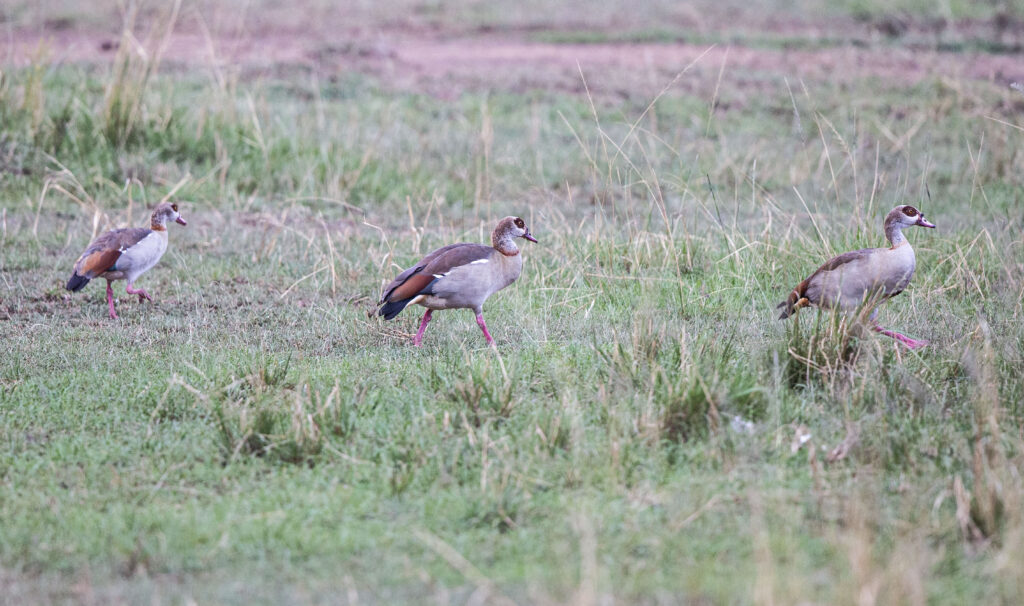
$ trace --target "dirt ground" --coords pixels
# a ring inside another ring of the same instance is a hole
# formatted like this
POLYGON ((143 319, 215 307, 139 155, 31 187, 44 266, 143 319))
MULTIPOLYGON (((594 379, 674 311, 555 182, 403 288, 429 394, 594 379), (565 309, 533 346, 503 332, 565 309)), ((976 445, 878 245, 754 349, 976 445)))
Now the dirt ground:
MULTIPOLYGON (((1001 53, 966 50, 938 50, 942 45, 902 44, 887 32, 892 23, 823 22, 770 19, 754 23, 757 37, 725 36, 722 42, 707 33, 725 25, 684 16, 691 29, 680 29, 678 39, 664 42, 613 41, 622 31, 596 30, 593 43, 560 43, 544 41, 535 27, 441 26, 414 19, 353 17, 337 11, 324 11, 304 20, 300 9, 292 13, 265 11, 237 16, 234 22, 223 14, 202 15, 194 11, 180 14, 161 54, 164 67, 206 68, 212 71, 238 70, 243 76, 257 76, 300 65, 328 77, 353 72, 371 75, 386 86, 453 98, 465 89, 583 91, 585 82, 595 95, 650 97, 686 69, 677 86, 684 90, 714 86, 720 76, 724 84, 754 91, 769 85, 775 89, 784 77, 791 83, 822 81, 842 83, 869 78, 906 85, 930 78, 990 82, 1004 87, 1024 80, 1024 57, 1019 40, 1024 40, 1024 24, 1012 23, 1000 30, 1001 53), (783 42, 765 44, 766 36, 783 42)), ((0 52, 4 65, 26 65, 38 56, 55 63, 103 63, 112 61, 120 44, 131 44, 140 52, 155 53, 157 44, 146 38, 144 25, 137 27, 136 40, 120 37, 120 19, 113 16, 102 25, 43 20, 31 26, 10 28, 0 52)), ((997 40, 982 24, 957 24, 961 38, 997 40)), ((899 26, 920 33, 935 24, 909 24, 899 26)), ((572 28, 556 28, 545 33, 572 32, 572 28)))

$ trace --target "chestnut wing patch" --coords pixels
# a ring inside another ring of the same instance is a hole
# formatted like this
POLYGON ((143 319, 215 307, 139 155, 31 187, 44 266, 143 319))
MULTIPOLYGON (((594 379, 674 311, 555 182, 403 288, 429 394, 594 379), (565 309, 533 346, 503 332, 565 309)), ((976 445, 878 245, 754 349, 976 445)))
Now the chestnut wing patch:
POLYGON ((431 253, 425 257, 415 266, 402 272, 385 290, 381 302, 392 302, 410 299, 421 294, 431 294, 430 287, 433 283, 455 268, 488 258, 494 252, 493 248, 477 244, 462 243, 446 246, 431 253))
POLYGON ((398 301, 412 298, 420 294, 430 294, 425 292, 436 279, 433 274, 425 273, 415 273, 408 278, 400 285, 391 291, 385 299, 387 301, 398 301))
POLYGON ((417 301, 416 297, 434 294, 434 285, 454 269, 481 260, 486 260, 495 252, 493 248, 477 244, 462 243, 444 247, 433 252, 425 257, 415 266, 404 271, 385 288, 378 314, 388 320, 398 315, 410 302, 417 301))
POLYGON ((76 263, 75 270, 78 274, 92 279, 106 271, 113 269, 121 256, 126 250, 148 236, 152 231, 146 228, 123 228, 104 233, 92 242, 76 263))
POLYGON ((114 267, 117 261, 121 257, 122 251, 115 249, 113 250, 98 250, 91 252, 87 252, 80 260, 76 268, 76 273, 90 279, 92 279, 114 267))
POLYGON ((430 253, 422 259, 414 266, 407 269, 402 272, 390 283, 385 287, 380 302, 400 300, 392 297, 395 290, 402 286, 412 276, 420 272, 430 263, 440 255, 455 247, 460 246, 459 244, 454 244, 445 246, 430 253))

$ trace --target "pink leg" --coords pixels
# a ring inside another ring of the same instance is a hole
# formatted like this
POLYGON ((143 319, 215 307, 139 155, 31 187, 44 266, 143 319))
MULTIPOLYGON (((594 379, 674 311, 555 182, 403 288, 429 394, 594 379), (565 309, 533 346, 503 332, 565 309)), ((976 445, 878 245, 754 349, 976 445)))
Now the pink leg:
POLYGON ((902 343, 912 350, 923 347, 930 342, 926 340, 916 340, 894 331, 886 329, 876 324, 873 328, 875 331, 894 339, 902 343))
POLYGON ((482 313, 476 313, 476 320, 478 325, 481 329, 486 339, 489 346, 493 346, 495 345, 493 340, 487 329, 482 313))
POLYGON ((147 300, 152 301, 150 295, 143 289, 134 289, 131 283, 127 283, 126 292, 129 294, 137 294, 139 297, 139 303, 143 302, 143 300, 147 300))
POLYGON ((108 279, 107 283, 107 287, 106 291, 107 295, 107 299, 109 310, 109 314, 111 319, 118 319, 118 317, 115 310, 114 303, 113 293, 111 283, 108 279))
POLYGON ((422 338, 428 323, 431 321, 432 310, 427 309, 422 319, 420 327, 418 331, 413 340, 413 345, 417 347, 421 346, 422 338))

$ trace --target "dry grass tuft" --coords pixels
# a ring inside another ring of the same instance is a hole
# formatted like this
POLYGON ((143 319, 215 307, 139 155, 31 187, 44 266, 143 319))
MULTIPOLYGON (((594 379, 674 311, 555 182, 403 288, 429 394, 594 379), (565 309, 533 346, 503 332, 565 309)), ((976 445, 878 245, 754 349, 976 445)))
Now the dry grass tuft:
POLYGON ((126 7, 121 39, 114 61, 114 72, 106 91, 102 115, 105 135, 110 142, 118 146, 123 146, 134 136, 138 135, 144 118, 145 98, 149 83, 158 69, 169 38, 176 24, 182 0, 172 0, 153 21, 153 26, 145 42, 140 42, 135 35, 134 31, 139 5, 132 1, 126 7))

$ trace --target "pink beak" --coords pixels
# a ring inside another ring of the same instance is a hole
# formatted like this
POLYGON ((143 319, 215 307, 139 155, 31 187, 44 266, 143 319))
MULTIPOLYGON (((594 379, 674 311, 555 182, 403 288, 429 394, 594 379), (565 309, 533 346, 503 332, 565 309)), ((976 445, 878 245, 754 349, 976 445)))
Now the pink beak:
POLYGON ((925 219, 923 215, 920 215, 916 225, 928 228, 935 228, 936 226, 925 219))
POLYGON ((184 226, 187 225, 187 222, 179 215, 176 220, 176 222, 184 226))
POLYGON ((525 239, 532 242, 536 243, 538 242, 531 234, 527 228, 526 232, 522 237, 525 239))

